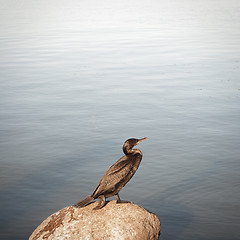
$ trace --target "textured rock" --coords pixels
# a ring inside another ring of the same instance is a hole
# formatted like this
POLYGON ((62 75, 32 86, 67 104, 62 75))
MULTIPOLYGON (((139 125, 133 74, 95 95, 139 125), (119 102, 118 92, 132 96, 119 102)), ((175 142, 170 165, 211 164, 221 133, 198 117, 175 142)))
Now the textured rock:
POLYGON ((161 228, 159 218, 154 214, 149 212, 143 208, 132 203, 124 203, 116 204, 116 201, 110 201, 104 208, 97 210, 92 210, 98 204, 95 202, 83 208, 78 208, 71 206, 63 209, 50 216, 37 227, 28 240, 32 240, 49 239, 47 240, 56 239, 89 240, 93 239, 98 240, 108 239, 129 240, 154 240, 159 238, 161 228))

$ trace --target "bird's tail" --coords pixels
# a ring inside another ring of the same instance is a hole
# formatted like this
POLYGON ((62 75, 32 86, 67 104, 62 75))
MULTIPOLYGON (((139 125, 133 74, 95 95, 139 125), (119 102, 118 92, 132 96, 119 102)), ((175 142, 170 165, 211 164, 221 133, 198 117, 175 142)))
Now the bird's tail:
POLYGON ((88 196, 72 206, 79 207, 80 207, 80 208, 85 206, 93 200, 95 199, 90 195, 88 196))

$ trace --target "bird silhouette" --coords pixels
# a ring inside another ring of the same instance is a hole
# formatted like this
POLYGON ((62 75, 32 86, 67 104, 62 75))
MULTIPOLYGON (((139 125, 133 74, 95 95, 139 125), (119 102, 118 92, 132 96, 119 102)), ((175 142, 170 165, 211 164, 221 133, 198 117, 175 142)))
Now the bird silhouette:
POLYGON ((138 149, 133 149, 134 146, 143 141, 149 139, 145 137, 146 138, 138 139, 133 138, 126 140, 123 146, 123 151, 125 155, 121 158, 108 169, 100 180, 93 193, 80 201, 73 206, 79 207, 83 207, 95 199, 100 199, 99 204, 93 209, 99 209, 105 206, 106 202, 106 199, 115 195, 117 200, 117 203, 126 202, 121 200, 119 196, 120 191, 134 175, 138 168, 142 158, 142 152, 138 149))

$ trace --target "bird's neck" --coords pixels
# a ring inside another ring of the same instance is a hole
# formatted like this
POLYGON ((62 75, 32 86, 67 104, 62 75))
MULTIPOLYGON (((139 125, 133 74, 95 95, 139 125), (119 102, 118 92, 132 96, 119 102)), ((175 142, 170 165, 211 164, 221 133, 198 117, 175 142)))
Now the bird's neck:
POLYGON ((130 155, 140 153, 138 154, 142 155, 142 151, 141 153, 140 149, 135 149, 137 148, 133 149, 124 149, 125 156, 126 155, 130 155))

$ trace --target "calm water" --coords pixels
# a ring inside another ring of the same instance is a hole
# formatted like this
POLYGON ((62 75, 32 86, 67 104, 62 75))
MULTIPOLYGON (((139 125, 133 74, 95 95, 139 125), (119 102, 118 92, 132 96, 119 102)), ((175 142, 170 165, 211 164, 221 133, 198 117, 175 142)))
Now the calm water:
POLYGON ((41 222, 52 213, 76 202, 92 192, 105 170, 122 156, 122 144, 127 138, 148 136, 149 140, 139 145, 145 156, 136 175, 120 193, 121 197, 143 206, 158 215, 162 224, 161 240, 200 240, 211 239, 234 240, 239 239, 240 205, 240 55, 240 0, 172 0, 168 1, 146 0, 101 1, 93 0, 51 0, 34 1, 0 0, 0 7, 0 167, 0 240, 26 239, 41 222))

